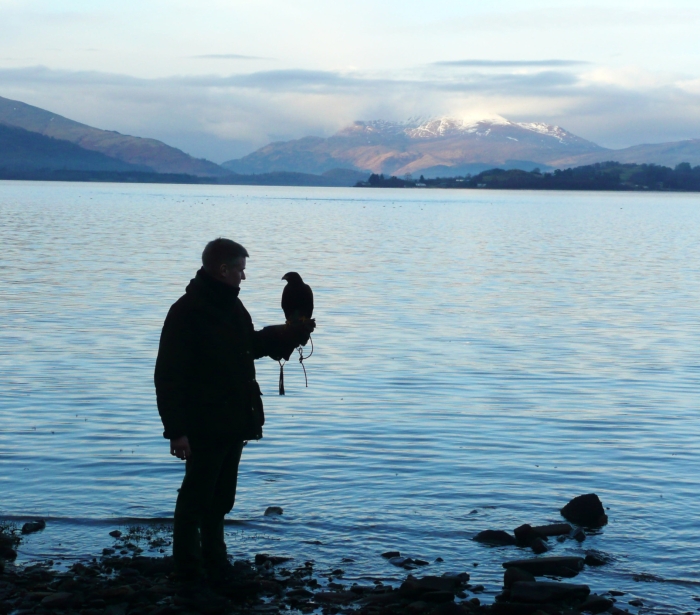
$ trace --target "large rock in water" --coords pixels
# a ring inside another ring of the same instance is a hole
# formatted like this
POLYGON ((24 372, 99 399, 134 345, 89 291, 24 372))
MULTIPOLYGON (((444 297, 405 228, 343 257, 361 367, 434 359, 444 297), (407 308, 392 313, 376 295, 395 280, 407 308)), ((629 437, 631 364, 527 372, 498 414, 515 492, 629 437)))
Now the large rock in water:
POLYGON ((568 535, 572 530, 572 527, 566 523, 561 524, 552 524, 541 526, 532 526, 529 524, 524 524, 515 529, 514 533, 517 541, 523 544, 528 544, 537 538, 546 538, 552 536, 568 535))
POLYGON ((512 586, 510 590, 510 597, 512 601, 532 603, 571 602, 585 600, 590 593, 590 588, 586 585, 580 585, 547 581, 528 582, 524 581, 517 581, 512 586))
POLYGON ((533 532, 541 536, 548 537, 553 536, 568 535, 572 531, 572 527, 566 523, 560 524, 552 524, 541 526, 535 526, 531 528, 533 532))
POLYGON ((531 615, 556 614, 561 612, 561 606, 557 604, 524 603, 504 602, 495 602, 488 610, 490 615, 531 615))
POLYGON ((606 524, 608 520, 603 507, 602 503, 596 494, 591 493, 579 496, 574 498, 561 509, 561 514, 568 520, 576 524, 591 527, 599 527, 606 524))
POLYGON ((515 537, 518 542, 525 545, 529 545, 535 538, 540 537, 540 535, 534 532, 533 527, 529 524, 524 524, 514 529, 514 533, 515 537))
POLYGON ((415 600, 427 593, 440 592, 450 592, 453 594, 461 589, 462 584, 468 580, 468 575, 461 576, 444 576, 440 577, 434 576, 428 576, 421 578, 417 578, 410 575, 408 577, 400 587, 398 591, 401 597, 415 600))

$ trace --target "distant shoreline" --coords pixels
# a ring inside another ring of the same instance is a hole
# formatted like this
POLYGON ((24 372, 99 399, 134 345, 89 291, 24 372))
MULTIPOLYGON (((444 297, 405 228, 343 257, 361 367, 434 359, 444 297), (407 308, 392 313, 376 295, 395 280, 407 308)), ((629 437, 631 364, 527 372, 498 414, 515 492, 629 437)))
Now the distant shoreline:
POLYGON ((355 187, 392 188, 424 188, 526 190, 605 191, 676 192, 700 192, 700 166, 693 167, 688 163, 681 163, 673 169, 657 165, 639 164, 622 164, 612 161, 544 173, 537 169, 529 172, 517 169, 505 170, 496 168, 471 176, 426 179, 421 175, 418 181, 409 176, 402 178, 372 174, 366 182, 358 182, 355 187))
POLYGON ((169 174, 150 172, 79 171, 71 170, 10 170, 0 168, 0 180, 29 181, 77 182, 86 183, 109 182, 115 183, 197 185, 248 185, 281 186, 336 187, 352 187, 357 180, 351 180, 329 176, 289 172, 279 172, 251 175, 240 175, 234 174, 216 177, 184 174, 169 174))
POLYGON ((328 172, 323 175, 292 172, 276 172, 246 175, 233 174, 218 177, 148 172, 85 171, 67 170, 22 170, 0 169, 0 180, 73 182, 94 183, 99 182, 148 184, 284 186, 436 189, 476 189, 572 191, 679 192, 700 192, 700 166, 693 167, 688 163, 679 164, 674 169, 657 165, 639 164, 622 164, 613 161, 549 172, 532 171, 492 169, 473 176, 440 177, 427 179, 422 176, 417 180, 408 175, 403 178, 381 174, 371 174, 366 181, 351 180, 347 174, 328 172))

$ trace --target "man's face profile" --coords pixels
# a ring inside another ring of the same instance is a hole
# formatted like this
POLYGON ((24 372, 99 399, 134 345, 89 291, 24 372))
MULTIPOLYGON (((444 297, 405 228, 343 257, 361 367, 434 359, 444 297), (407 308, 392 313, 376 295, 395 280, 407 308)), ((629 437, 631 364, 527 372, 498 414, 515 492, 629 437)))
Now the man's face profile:
POLYGON ((241 281, 245 280, 246 257, 241 257, 228 264, 221 264, 219 270, 221 281, 228 285, 236 288, 240 288, 241 281))

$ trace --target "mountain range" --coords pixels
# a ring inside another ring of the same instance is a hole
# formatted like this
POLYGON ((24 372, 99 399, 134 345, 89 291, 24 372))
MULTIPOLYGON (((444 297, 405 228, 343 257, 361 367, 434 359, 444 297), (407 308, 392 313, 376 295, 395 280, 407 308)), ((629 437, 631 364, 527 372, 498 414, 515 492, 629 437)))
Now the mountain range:
POLYGON ((508 169, 517 168, 525 170, 562 168, 612 160, 623 162, 650 163, 674 166, 682 162, 700 165, 700 139, 663 144, 641 145, 619 150, 607 149, 573 134, 562 128, 541 123, 517 123, 497 116, 487 119, 469 121, 448 117, 410 120, 406 122, 371 121, 354 123, 328 138, 310 137, 289 141, 272 143, 240 159, 224 162, 222 166, 237 173, 260 173, 283 169, 307 173, 321 173, 332 168, 347 168, 391 175, 423 174, 427 177, 472 174, 496 167, 508 169))
POLYGON ((271 143, 241 158, 218 164, 191 156, 158 140, 127 135, 92 127, 28 104, 0 97, 0 170, 23 173, 39 171, 64 171, 158 174, 176 174, 214 180, 222 183, 257 183, 289 181, 309 185, 351 185, 373 173, 392 175, 419 174, 429 177, 474 174, 496 167, 522 170, 566 168, 613 160, 624 163, 651 163, 673 167, 682 162, 700 166, 700 139, 660 144, 640 145, 618 150, 607 149, 558 127, 542 123, 518 123, 496 116, 474 121, 451 117, 414 118, 404 122, 374 121, 357 121, 329 137, 311 137, 271 143))

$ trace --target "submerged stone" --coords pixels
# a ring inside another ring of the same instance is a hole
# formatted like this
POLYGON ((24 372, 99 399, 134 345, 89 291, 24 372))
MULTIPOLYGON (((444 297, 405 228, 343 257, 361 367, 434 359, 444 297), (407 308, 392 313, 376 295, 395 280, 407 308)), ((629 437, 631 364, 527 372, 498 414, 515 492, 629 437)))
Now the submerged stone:
POLYGON ((61 609, 70 605, 73 599, 73 594, 69 592, 57 592, 43 598, 41 602, 42 607, 49 609, 61 609))
POLYGON ((288 591, 286 595, 291 598, 296 598, 309 599, 314 597, 314 593, 303 588, 296 588, 288 591))
POLYGON ((535 554, 542 554, 548 551, 548 547, 542 538, 538 537, 531 542, 530 547, 535 554))
POLYGON ((260 553, 255 555, 255 564, 259 566, 264 565, 269 562, 269 565, 275 566, 281 563, 286 562, 292 560, 292 557, 273 556, 264 553, 260 553))
POLYGON ((591 566, 601 566, 611 562, 613 559, 612 557, 602 552, 595 550, 586 550, 585 561, 586 565, 591 566))
POLYGON ((46 525, 45 520, 42 519, 31 522, 28 522, 23 525, 21 531, 22 534, 27 534, 39 531, 45 529, 46 525))
POLYGON ((349 591, 345 591, 343 592, 317 592, 314 596, 314 600, 321 603, 340 604, 347 604, 359 599, 359 596, 353 592, 349 591))
POLYGON ((578 610, 595 614, 607 611, 614 606, 613 601, 608 598, 595 594, 591 594, 582 604, 578 606, 578 610))
POLYGON ((506 531, 500 530, 485 530, 478 533, 473 539, 474 541, 495 546, 507 546, 516 544, 516 539, 506 531))
POLYGON ((444 572, 442 577, 451 579, 460 584, 466 584, 470 579, 469 573, 463 572, 458 573, 454 572, 444 572))
POLYGON ((17 551, 7 544, 0 544, 0 559, 10 561, 14 561, 17 557, 17 551))
POLYGON ((427 592, 421 595, 421 598, 423 601, 435 603, 452 602, 454 601, 454 593, 451 591, 430 591, 432 592, 427 592))

